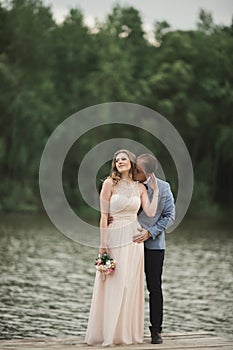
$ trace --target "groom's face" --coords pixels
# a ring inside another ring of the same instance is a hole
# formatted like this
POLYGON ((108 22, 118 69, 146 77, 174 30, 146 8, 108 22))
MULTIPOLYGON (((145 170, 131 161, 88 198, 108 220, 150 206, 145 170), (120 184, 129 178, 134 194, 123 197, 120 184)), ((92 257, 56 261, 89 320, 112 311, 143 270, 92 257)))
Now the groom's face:
POLYGON ((146 181, 147 178, 143 163, 139 161, 138 161, 136 165, 136 168, 134 174, 134 180, 137 181, 142 182, 146 181))

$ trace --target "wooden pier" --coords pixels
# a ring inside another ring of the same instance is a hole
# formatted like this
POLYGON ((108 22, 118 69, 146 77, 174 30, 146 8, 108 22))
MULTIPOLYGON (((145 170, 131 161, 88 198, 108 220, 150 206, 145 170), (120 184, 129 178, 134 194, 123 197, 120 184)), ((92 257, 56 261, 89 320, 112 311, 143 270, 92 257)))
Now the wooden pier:
MULTIPOLYGON (((158 345, 152 344, 150 342, 150 338, 146 336, 143 344, 108 347, 118 350, 128 349, 129 350, 148 350, 152 349, 183 350, 187 349, 192 350, 208 350, 212 349, 221 350, 233 350, 233 341, 223 339, 210 333, 199 333, 190 332, 186 333, 181 333, 163 334, 163 343, 158 345)), ((86 345, 80 337, 58 338, 49 337, 45 338, 31 338, 7 340, 0 340, 0 350, 43 350, 47 349, 70 350, 92 350, 103 349, 103 347, 86 345)))

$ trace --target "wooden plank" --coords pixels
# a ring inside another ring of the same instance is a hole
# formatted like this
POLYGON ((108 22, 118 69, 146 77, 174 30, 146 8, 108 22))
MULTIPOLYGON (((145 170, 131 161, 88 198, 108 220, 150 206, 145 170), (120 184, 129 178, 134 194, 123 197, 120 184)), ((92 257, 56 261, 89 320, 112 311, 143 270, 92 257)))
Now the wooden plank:
MULTIPOLYGON (((120 350, 128 349, 143 350, 159 349, 168 350, 209 350, 213 349, 225 350, 229 350, 233 349, 233 342, 228 341, 209 333, 197 333, 190 332, 186 333, 180 333, 164 334, 163 337, 164 343, 158 345, 150 343, 150 338, 146 335, 143 344, 128 345, 111 347, 120 350)), ((99 350, 104 348, 100 346, 89 346, 84 343, 82 338, 78 337, 60 338, 46 337, 48 338, 32 338, 22 339, 0 340, 0 350, 43 350, 47 349, 68 350, 80 349, 85 350, 99 350)))

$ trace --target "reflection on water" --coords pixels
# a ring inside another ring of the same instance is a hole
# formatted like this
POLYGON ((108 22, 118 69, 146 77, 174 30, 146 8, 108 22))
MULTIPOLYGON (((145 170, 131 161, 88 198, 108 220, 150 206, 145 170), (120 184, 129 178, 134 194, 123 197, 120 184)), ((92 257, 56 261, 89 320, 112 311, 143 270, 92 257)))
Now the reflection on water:
MULTIPOLYGON (((93 265, 97 250, 73 242, 58 232, 50 223, 46 217, 23 215, 0 215, 0 263, 1 267, 0 290, 0 338, 10 338, 56 336, 84 336, 86 328, 94 278, 95 270, 93 265)), ((185 223, 167 236, 167 246, 164 270, 164 297, 165 301, 164 332, 182 331, 213 331, 228 338, 232 336, 233 312, 232 302, 233 282, 233 263, 232 259, 233 247, 233 240, 230 226, 222 223, 198 221, 185 223)), ((145 332, 148 333, 148 307, 145 309, 145 332)))

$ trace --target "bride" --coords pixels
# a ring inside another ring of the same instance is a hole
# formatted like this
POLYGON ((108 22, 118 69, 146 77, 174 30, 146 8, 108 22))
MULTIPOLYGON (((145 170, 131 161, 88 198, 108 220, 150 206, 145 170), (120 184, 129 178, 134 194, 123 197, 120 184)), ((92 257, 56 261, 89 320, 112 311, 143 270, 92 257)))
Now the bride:
POLYGON ((110 176, 104 181, 100 195, 101 218, 100 219, 100 254, 107 253, 116 260, 116 268, 113 274, 107 276, 104 281, 101 277, 101 273, 97 270, 95 279, 92 299, 88 324, 85 342, 90 345, 98 345, 107 346, 121 344, 134 344, 143 342, 144 323, 144 245, 141 243, 134 243, 133 238, 138 232, 139 224, 137 218, 137 213, 140 206, 148 216, 153 217, 157 211, 158 193, 158 188, 155 176, 151 173, 151 180, 149 184, 153 191, 153 196, 150 203, 147 192, 144 185, 133 180, 133 174, 135 169, 136 159, 135 155, 127 150, 119 150, 113 156, 111 172, 110 176), (108 214, 113 217, 112 223, 108 225, 108 214))

